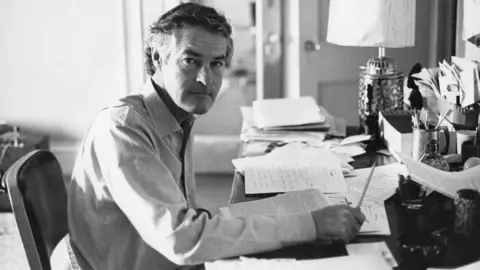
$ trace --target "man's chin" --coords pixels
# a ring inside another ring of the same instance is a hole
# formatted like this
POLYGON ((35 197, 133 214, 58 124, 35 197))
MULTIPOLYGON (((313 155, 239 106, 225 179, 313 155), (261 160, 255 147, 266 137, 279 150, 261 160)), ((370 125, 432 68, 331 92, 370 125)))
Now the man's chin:
POLYGON ((196 102, 187 106, 187 111, 192 114, 201 115, 205 114, 209 111, 213 104, 214 103, 209 100, 202 100, 202 102, 196 102))
POLYGON ((210 107, 195 107, 197 108, 192 108, 194 109, 190 112, 193 114, 197 115, 201 115, 205 114, 209 111, 210 107))

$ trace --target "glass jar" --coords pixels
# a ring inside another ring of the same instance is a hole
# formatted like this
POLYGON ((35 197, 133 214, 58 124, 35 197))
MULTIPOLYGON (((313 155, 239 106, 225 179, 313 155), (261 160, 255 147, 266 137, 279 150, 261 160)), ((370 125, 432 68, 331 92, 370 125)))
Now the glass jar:
POLYGON ((420 161, 432 167, 445 171, 449 171, 449 165, 447 160, 440 154, 439 153, 439 142, 435 139, 431 139, 433 140, 428 141, 425 147, 425 152, 420 161))

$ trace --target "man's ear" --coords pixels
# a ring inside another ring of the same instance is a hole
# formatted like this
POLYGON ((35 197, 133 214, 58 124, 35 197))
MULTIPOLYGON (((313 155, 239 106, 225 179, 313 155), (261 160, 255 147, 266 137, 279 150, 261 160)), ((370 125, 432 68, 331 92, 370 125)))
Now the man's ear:
POLYGON ((157 49, 153 49, 152 54, 152 61, 154 65, 157 69, 160 69, 161 67, 161 58, 159 53, 157 49))

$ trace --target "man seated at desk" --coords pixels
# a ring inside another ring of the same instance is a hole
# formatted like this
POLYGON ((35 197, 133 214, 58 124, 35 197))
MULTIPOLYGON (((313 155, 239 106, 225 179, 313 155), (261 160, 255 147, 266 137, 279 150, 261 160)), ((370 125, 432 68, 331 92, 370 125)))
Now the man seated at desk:
POLYGON ((145 67, 151 78, 147 80, 141 92, 122 98, 115 104, 102 110, 96 117, 84 139, 71 180, 67 182, 70 245, 81 269, 118 270, 173 269, 179 266, 200 264, 217 259, 272 250, 304 242, 341 240, 347 242, 356 236, 365 218, 359 209, 344 205, 327 207, 311 213, 285 216, 259 216, 244 218, 221 219, 219 215, 212 218, 204 211, 199 211, 195 202, 195 186, 192 159, 191 131, 196 115, 204 114, 210 109, 220 89, 225 66, 233 56, 232 29, 225 17, 212 8, 193 3, 188 3, 177 6, 160 17, 150 28, 150 35, 145 48, 146 63, 145 67))

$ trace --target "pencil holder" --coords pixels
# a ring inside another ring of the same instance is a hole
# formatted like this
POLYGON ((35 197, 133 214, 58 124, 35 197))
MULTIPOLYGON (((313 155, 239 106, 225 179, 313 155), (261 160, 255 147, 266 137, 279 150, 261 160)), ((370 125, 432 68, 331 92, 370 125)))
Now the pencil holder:
POLYGON ((457 191, 457 194, 454 200, 455 210, 454 232, 459 235, 470 237, 476 237, 480 236, 480 194, 478 191, 471 189, 462 189, 457 191))

